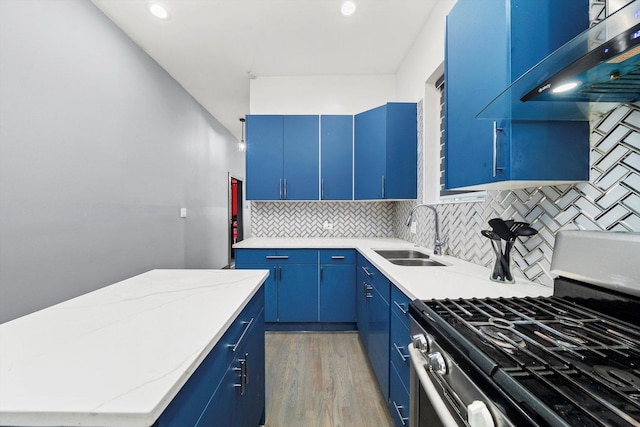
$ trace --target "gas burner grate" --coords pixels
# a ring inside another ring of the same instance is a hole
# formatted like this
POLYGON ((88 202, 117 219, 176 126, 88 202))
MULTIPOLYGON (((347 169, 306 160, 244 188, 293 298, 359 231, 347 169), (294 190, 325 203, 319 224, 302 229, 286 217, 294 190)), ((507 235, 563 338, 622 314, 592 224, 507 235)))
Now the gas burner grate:
POLYGON ((595 426, 599 425, 640 426, 640 328, 556 297, 517 298, 452 299, 423 301, 428 309, 427 313, 448 339, 452 346, 459 349, 504 390, 517 400, 535 406, 537 416, 551 425, 559 424, 561 419, 572 419, 572 425, 595 426))

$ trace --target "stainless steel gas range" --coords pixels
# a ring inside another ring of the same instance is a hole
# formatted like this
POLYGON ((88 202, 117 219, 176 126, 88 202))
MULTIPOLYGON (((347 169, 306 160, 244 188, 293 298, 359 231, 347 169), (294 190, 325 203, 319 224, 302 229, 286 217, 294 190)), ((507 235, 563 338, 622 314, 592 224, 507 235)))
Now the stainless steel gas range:
POLYGON ((640 426, 640 233, 619 233, 572 231, 557 235, 551 271, 557 276, 552 297, 490 298, 413 301, 410 306, 412 343, 409 347, 412 365, 411 384, 411 426, 640 426))

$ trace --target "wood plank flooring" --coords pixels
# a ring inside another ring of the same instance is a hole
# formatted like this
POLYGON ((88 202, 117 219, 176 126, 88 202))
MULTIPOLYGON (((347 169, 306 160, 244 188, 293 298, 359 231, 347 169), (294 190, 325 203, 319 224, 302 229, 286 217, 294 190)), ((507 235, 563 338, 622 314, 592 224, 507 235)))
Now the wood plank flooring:
POLYGON ((353 427, 392 427, 393 423, 373 372, 368 363, 361 343, 356 333, 279 333, 271 332, 266 334, 266 427, 310 426, 353 427))

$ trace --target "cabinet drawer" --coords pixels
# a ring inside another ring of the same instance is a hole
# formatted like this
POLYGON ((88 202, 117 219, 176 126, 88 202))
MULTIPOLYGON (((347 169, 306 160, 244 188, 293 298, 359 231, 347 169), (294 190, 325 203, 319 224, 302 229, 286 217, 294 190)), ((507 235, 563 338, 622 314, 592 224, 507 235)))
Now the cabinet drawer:
POLYGON ((390 292, 391 284, 388 278, 381 273, 377 269, 375 270, 376 274, 373 278, 372 284, 374 288, 382 297, 387 304, 389 304, 390 298, 390 292))
POLYGON ((265 299, 264 286, 261 286, 260 290, 258 291, 229 328, 222 338, 216 345, 216 349, 221 348, 221 351, 218 362, 227 366, 231 363, 239 351, 239 347, 243 345, 251 329, 261 318, 261 312, 263 311, 265 299))
POLYGON ((360 255, 359 254, 358 259, 357 267, 359 280, 360 281, 365 278, 367 282, 371 283, 375 277, 379 275, 378 271, 367 259, 360 255))
POLYGON ((295 264, 317 264, 318 260, 318 251, 306 249, 236 249, 236 264, 240 266, 244 264, 284 263, 295 264))
POLYGON ((356 258, 354 250, 334 249, 321 249, 320 252, 320 264, 354 264, 356 258))
POLYGON ((400 380, 400 377, 392 364, 390 371, 390 385, 389 408, 393 419, 396 426, 409 426, 409 406, 410 396, 408 391, 400 380))
POLYGON ((395 367, 406 389, 409 389, 410 367, 410 363, 408 351, 408 346, 410 342, 410 334, 409 329, 396 314, 391 314, 390 358, 392 363, 395 367))
POLYGON ((391 306, 392 312, 396 314, 400 318, 407 328, 409 327, 409 321, 408 308, 410 300, 407 296, 394 285, 393 284, 391 291, 391 306))

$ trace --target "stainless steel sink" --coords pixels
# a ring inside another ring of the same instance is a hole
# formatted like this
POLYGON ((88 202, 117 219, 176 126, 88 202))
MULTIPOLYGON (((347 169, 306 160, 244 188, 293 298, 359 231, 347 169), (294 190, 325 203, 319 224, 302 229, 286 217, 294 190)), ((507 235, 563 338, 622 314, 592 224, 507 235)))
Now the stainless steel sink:
POLYGON ((446 264, 443 264, 430 258, 428 254, 415 250, 375 250, 376 253, 380 255, 393 264, 405 266, 443 266, 446 264))
POLYGON ((388 259, 388 261, 394 264, 404 266, 445 266, 443 264, 431 259, 423 259, 415 258, 413 259, 388 259))
POLYGON ((428 259, 429 255, 419 251, 413 250, 375 250, 376 253, 387 259, 428 259))

